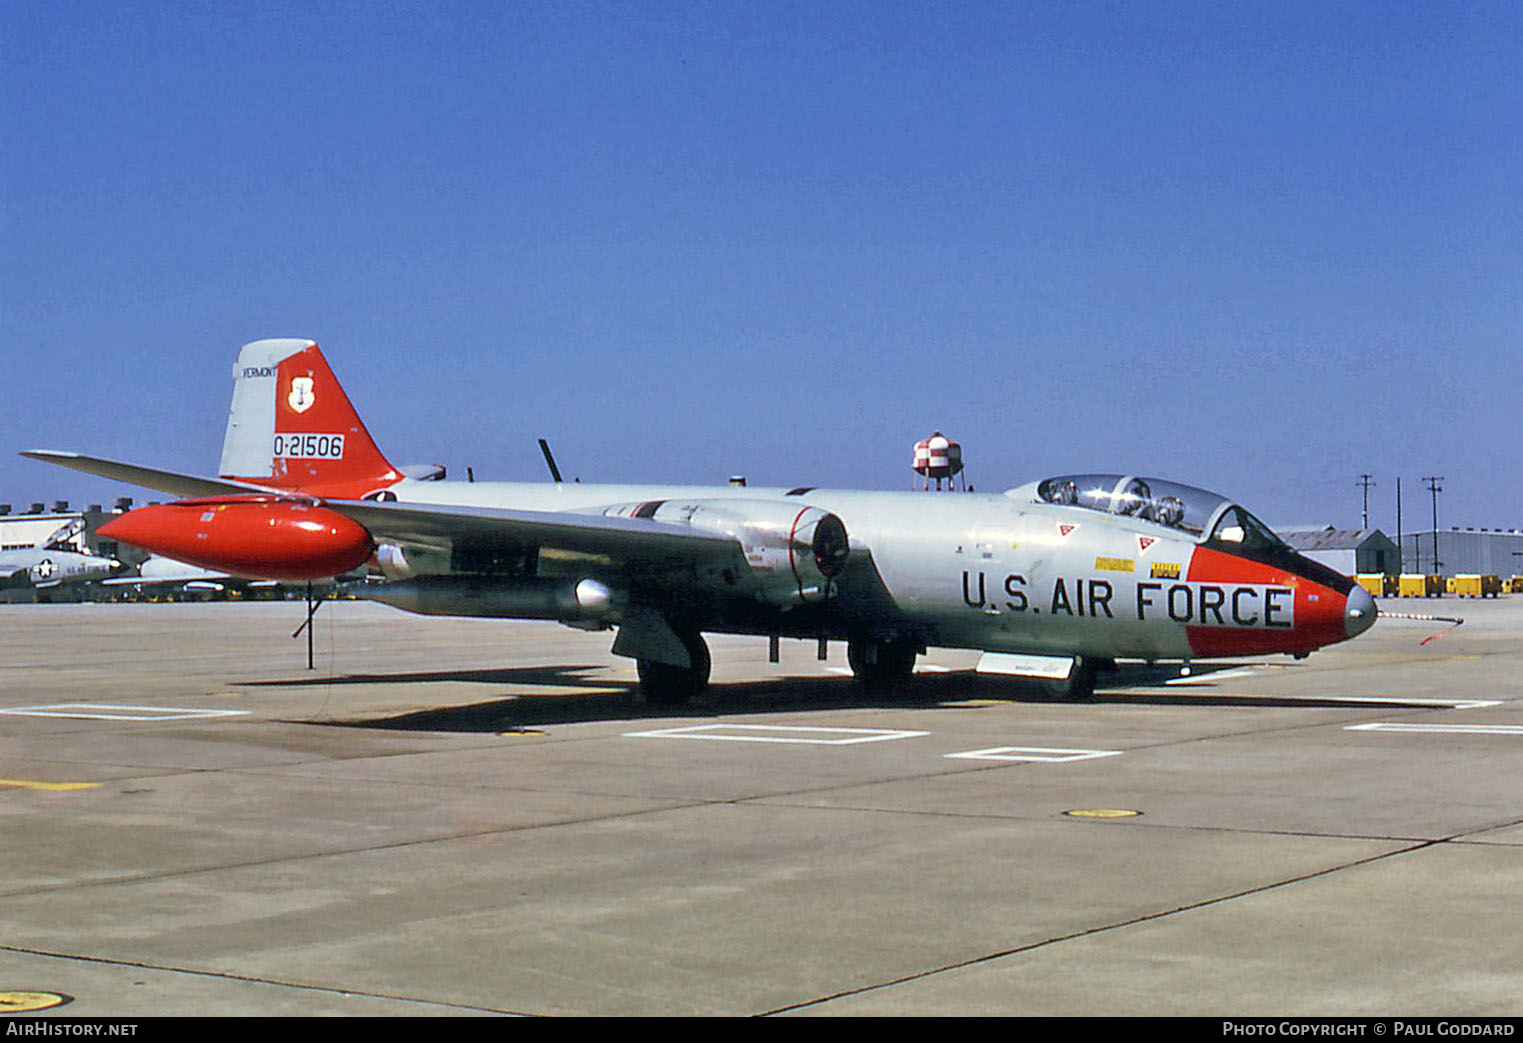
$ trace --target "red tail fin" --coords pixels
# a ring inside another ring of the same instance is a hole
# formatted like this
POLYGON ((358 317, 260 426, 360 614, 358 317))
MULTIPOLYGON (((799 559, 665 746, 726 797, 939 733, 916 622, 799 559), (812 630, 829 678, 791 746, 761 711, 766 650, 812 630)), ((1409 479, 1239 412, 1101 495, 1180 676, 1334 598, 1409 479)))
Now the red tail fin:
POLYGON ((357 498, 395 483, 403 477, 380 452, 315 342, 298 340, 263 340, 244 346, 234 371, 235 387, 222 460, 221 475, 281 489, 288 489, 320 496, 357 498))

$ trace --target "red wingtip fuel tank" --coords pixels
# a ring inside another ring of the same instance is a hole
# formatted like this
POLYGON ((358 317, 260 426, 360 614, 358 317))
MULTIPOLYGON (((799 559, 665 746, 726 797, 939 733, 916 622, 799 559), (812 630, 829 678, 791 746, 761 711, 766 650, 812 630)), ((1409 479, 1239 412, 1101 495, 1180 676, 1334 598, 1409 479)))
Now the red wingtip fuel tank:
POLYGON ((176 560, 246 578, 285 581, 304 581, 337 576, 366 562, 374 551, 369 531, 345 516, 308 502, 281 497, 256 495, 180 501, 138 508, 98 529, 100 537, 133 545, 176 560))

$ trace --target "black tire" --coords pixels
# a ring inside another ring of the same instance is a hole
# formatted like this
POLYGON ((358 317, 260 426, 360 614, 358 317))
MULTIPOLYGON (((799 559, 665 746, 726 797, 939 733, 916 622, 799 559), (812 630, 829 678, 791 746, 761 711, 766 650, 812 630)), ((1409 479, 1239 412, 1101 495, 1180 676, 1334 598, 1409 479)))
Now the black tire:
POLYGON ((692 667, 682 667, 645 659, 637 660, 637 670, 642 692, 648 701, 654 704, 668 706, 685 705, 708 686, 711 667, 711 657, 701 634, 680 634, 692 662, 692 667))
POLYGON ((913 640, 901 638, 888 641, 854 640, 848 642, 848 663, 858 683, 870 694, 881 694, 895 692, 906 686, 911 678, 919 651, 918 645, 913 640))
POLYGON ((1089 700, 1093 697, 1099 672, 1099 666, 1091 660, 1080 658, 1075 662, 1068 678, 1061 681, 1047 681, 1042 683, 1042 687, 1049 697, 1055 700, 1077 702, 1089 700))

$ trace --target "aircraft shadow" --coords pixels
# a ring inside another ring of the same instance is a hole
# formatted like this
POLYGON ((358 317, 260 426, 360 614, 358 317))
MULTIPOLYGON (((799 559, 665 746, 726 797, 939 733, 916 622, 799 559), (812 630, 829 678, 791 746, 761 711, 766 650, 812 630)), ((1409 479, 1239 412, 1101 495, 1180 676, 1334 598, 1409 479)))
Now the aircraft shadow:
POLYGON ((598 665, 546 666, 506 668, 477 668, 382 674, 353 674, 318 676, 238 682, 239 687, 325 687, 351 685, 415 684, 450 682, 560 686, 583 688, 591 686, 609 687, 622 684, 632 690, 636 685, 614 682, 605 683, 586 676, 604 668, 598 665))
MULTIPOLYGON (((248 681, 246 687, 311 688, 352 685, 404 685, 447 682, 568 688, 567 692, 510 694, 473 703, 430 707, 398 714, 289 722, 335 727, 447 733, 513 732, 556 724, 773 713, 782 711, 881 708, 951 709, 977 701, 1052 704, 1056 701, 1038 686, 1019 679, 958 671, 919 674, 901 692, 869 694, 847 676, 794 677, 715 684, 688 706, 655 705, 641 699, 637 683, 589 677, 604 667, 590 665, 450 670, 248 681)), ((1180 676, 1177 668, 1129 666, 1105 675, 1091 700, 1063 703, 1081 711, 1085 706, 1120 705, 1169 707, 1346 708, 1346 701, 1248 694, 1213 689, 1230 684, 1228 677, 1213 682, 1210 675, 1245 667, 1245 662, 1195 666, 1189 691, 1160 690, 1165 683, 1180 676)))
MULTIPOLYGON (((636 682, 585 678, 579 672, 593 668, 470 671, 382 676, 372 675, 338 678, 333 683, 383 684, 428 681, 471 681, 565 687, 576 691, 514 694, 470 704, 427 708, 381 717, 296 722, 331 726, 411 731, 482 733, 516 731, 551 725, 600 721, 635 721, 659 718, 728 716, 808 709, 824 710, 878 705, 924 706, 928 698, 914 685, 901 694, 873 697, 862 692, 850 677, 796 678, 714 684, 688 706, 674 706, 650 703, 641 696, 636 682)), ((297 683, 316 685, 327 683, 317 680, 297 683)))

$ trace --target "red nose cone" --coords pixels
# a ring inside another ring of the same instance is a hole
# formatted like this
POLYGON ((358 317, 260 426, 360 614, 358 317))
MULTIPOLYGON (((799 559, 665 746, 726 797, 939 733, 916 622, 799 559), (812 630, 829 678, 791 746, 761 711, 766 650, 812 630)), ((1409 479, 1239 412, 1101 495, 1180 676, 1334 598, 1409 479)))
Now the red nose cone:
POLYGON ((144 507, 128 513, 98 529, 98 535, 198 566, 242 577, 268 580, 301 581, 332 577, 359 566, 369 558, 374 548, 369 534, 361 525, 332 510, 287 500, 259 497, 231 497, 222 499, 185 501, 144 507))
POLYGON ((1346 618, 1348 596, 1314 580, 1277 567, 1203 547, 1194 551, 1187 579, 1199 585, 1199 599, 1192 622, 1199 624, 1187 628, 1189 644, 1196 655, 1206 656, 1255 655, 1270 653, 1304 654, 1351 637, 1346 618))

